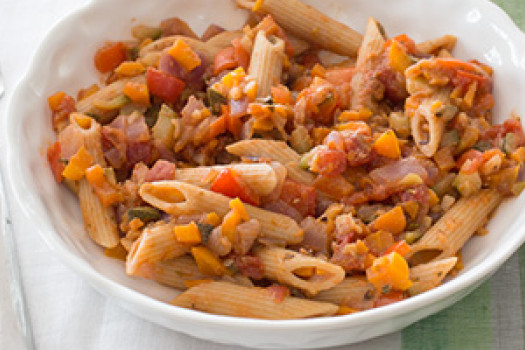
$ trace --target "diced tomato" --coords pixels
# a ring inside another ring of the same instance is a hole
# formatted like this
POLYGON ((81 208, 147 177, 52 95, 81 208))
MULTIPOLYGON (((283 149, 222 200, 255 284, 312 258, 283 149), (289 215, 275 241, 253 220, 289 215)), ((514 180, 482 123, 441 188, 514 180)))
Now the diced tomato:
POLYGON ((303 217, 310 215, 315 215, 316 203, 317 196, 316 195, 316 191, 314 187, 302 184, 292 180, 286 179, 283 184, 281 192, 280 199, 297 210, 303 217))
POLYGON ((245 183, 244 180, 231 169, 228 168, 221 171, 218 175, 214 181, 211 186, 211 190, 215 192, 220 193, 226 196, 233 198, 238 197, 242 201, 254 205, 259 205, 260 201, 258 194, 245 183))
POLYGON ((286 105, 286 104, 293 105, 294 101, 292 96, 289 90, 286 86, 279 84, 279 85, 271 87, 271 95, 274 102, 274 103, 286 105))
POLYGON ((52 124, 54 129, 59 131, 66 126, 69 118, 69 114, 76 111, 76 104, 74 98, 68 95, 63 92, 58 92, 48 98, 48 103, 50 108, 52 112, 52 124))
POLYGON ((323 175, 317 177, 314 183, 315 188, 334 198, 339 199, 352 194, 354 190, 354 186, 347 181, 342 175, 334 176, 321 176, 323 175))
POLYGON ((234 260, 235 267, 245 276, 247 276, 256 280, 261 280, 264 276, 264 265, 262 259, 257 256, 246 255, 242 256, 237 256, 234 260))
POLYGON ((338 86, 346 83, 350 83, 352 79, 354 71, 354 67, 346 67, 344 68, 334 68, 328 69, 326 70, 325 79, 329 82, 335 86, 338 86))
POLYGON ((270 286, 265 289, 271 294, 274 299, 276 303, 280 304, 286 297, 290 295, 290 291, 288 287, 282 285, 274 284, 270 286))
POLYGON ((522 146, 525 142, 525 135, 520 120, 516 118, 509 118, 503 123, 506 133, 513 133, 518 137, 517 144, 518 146, 522 146))
POLYGON ((220 134, 226 132, 226 115, 222 115, 210 124, 209 131, 209 139, 213 139, 220 134))
POLYGON ((247 72, 250 60, 250 55, 241 44, 240 42, 240 38, 238 38, 234 40, 233 39, 232 43, 234 50, 234 56, 237 62, 238 66, 241 66, 247 72))
POLYGON ((339 150, 323 149, 318 152, 314 157, 310 165, 310 169, 315 172, 322 175, 329 176, 334 176, 342 174, 346 170, 347 166, 347 156, 345 152, 339 150))
POLYGON ((390 246, 382 255, 386 255, 393 252, 397 252, 399 254, 404 257, 411 251, 411 247, 407 244, 405 240, 404 240, 397 242, 390 246))
POLYGON ((397 291, 390 291, 389 293, 385 294, 381 294, 374 304, 374 307, 379 307, 388 305, 402 300, 405 299, 404 294, 403 292, 397 291))
MULTIPOLYGON (((241 118, 237 116, 232 116, 229 111, 229 109, 227 105, 222 105, 221 107, 222 113, 221 118, 224 117, 224 121, 225 129, 231 132, 234 136, 238 137, 239 136, 242 129, 243 125, 241 118)), ((220 127, 220 125, 217 126, 220 127)))
POLYGON ((62 182, 63 178, 62 173, 66 166, 60 161, 61 150, 60 143, 57 141, 47 149, 47 158, 51 168, 54 177, 57 182, 62 182))
POLYGON ((149 68, 146 73, 146 81, 148 89, 150 93, 159 97, 165 101, 165 102, 172 103, 176 102, 179 98, 185 86, 185 83, 176 77, 160 71, 153 68, 149 68))
POLYGON ((483 163, 483 157, 480 151, 474 149, 470 149, 470 150, 466 152, 461 155, 457 162, 457 167, 462 173, 469 174, 476 172, 483 163))
POLYGON ((121 63, 126 60, 126 46, 121 42, 115 42, 113 43, 108 43, 102 47, 97 50, 94 57, 94 61, 96 69, 102 73, 106 73, 111 71, 117 67, 121 63))
POLYGON ((213 75, 217 75, 221 72, 228 69, 233 69, 238 66, 238 62, 236 58, 236 54, 235 50, 233 46, 229 46, 219 51, 215 57, 213 67, 213 75))

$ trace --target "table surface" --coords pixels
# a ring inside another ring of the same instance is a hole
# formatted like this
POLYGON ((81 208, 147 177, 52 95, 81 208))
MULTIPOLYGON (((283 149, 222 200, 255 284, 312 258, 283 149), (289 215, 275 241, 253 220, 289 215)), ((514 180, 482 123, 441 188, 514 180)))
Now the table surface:
MULTIPOLYGON (((242 349, 199 340, 177 333, 141 319, 127 312, 97 292, 54 257, 37 233, 23 230, 23 221, 20 213, 13 212, 11 218, 17 232, 16 241, 20 257, 22 276, 35 343, 38 349, 141 349, 145 348, 202 349, 242 349)), ((398 332, 362 343, 333 349, 470 349, 520 349, 524 347, 525 287, 525 245, 487 282, 470 295, 455 305, 439 313, 398 332)), ((0 5, 0 39, 2 46, 0 53, 0 62, 6 86, 6 95, 0 102, 0 117, 5 118, 6 103, 19 79, 26 70, 37 45, 45 35, 53 23, 89 0, 48 0, 42 1, 18 0, 1 0, 0 5)), ((8 270, 6 266, 4 249, 0 249, 0 349, 24 349, 24 343, 16 323, 9 296, 8 270)), ((520 27, 525 30, 525 0, 494 0, 497 4, 507 11, 520 27)))

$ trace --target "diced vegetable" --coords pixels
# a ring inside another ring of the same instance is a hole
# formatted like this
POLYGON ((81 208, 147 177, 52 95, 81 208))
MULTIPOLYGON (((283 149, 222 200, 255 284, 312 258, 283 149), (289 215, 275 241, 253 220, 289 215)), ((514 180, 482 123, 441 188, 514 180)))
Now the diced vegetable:
POLYGON ((406 52, 403 46, 396 40, 392 40, 390 47, 389 56, 389 64, 392 69, 400 74, 404 74, 404 72, 409 66, 413 64, 413 62, 409 55, 406 52))
POLYGON ((209 105, 211 109, 214 114, 220 114, 221 112, 221 105, 225 105, 227 104, 227 100, 225 96, 224 96, 213 88, 208 88, 207 91, 207 96, 209 105))
POLYGON ((139 62, 131 61, 124 61, 115 69, 115 73, 120 74, 118 75, 130 77, 138 75, 144 72, 145 71, 145 67, 139 62))
POLYGON ((137 25, 132 28, 131 31, 133 37, 140 40, 144 40, 148 38, 154 40, 158 39, 161 35, 162 33, 160 28, 147 26, 145 25, 137 25))
POLYGON ((160 211, 155 208, 146 206, 141 206, 137 207, 131 208, 127 210, 128 221, 132 221, 135 217, 139 219, 146 224, 146 223, 159 220, 161 217, 160 211))
POLYGON ((214 59, 213 72, 214 75, 218 75, 220 73, 225 70, 235 68, 239 65, 235 56, 235 49, 231 46, 225 48, 218 52, 214 59))
POLYGON ((110 111, 119 109, 130 102, 131 101, 126 95, 122 94, 121 94, 109 100, 98 99, 93 101, 93 104, 95 107, 104 111, 110 111))
POLYGON ((276 104, 291 105, 294 103, 292 95, 288 88, 284 85, 280 84, 279 85, 271 87, 271 93, 272 99, 276 104))
POLYGON ((178 242, 190 245, 196 245, 202 243, 202 240, 199 228, 193 221, 190 224, 184 225, 175 226, 173 230, 176 238, 178 242))
POLYGON ((387 255, 393 252, 395 252, 404 257, 411 251, 411 248, 404 239, 403 241, 396 242, 385 251, 384 255, 387 255))
POLYGON ((234 210, 229 211, 224 217, 221 227, 222 233, 232 244, 235 242, 236 227, 242 222, 242 219, 240 213, 234 210))
POLYGON ((439 198, 435 192, 431 189, 428 189, 429 203, 429 207, 431 208, 437 204, 439 203, 439 198))
POLYGON ((66 93, 62 91, 60 91, 52 95, 47 98, 48 104, 51 111, 55 111, 58 110, 59 107, 62 100, 66 95, 66 93))
POLYGON ((403 291, 411 287, 412 283, 409 277, 409 268, 405 259, 396 251, 382 257, 375 259, 373 265, 366 272, 367 279, 371 283, 379 290, 392 289, 403 291))
POLYGON ((460 173, 467 174, 471 174, 478 171, 479 167, 483 164, 483 158, 482 153, 474 149, 470 149, 470 150, 462 154, 459 158, 457 162, 457 168, 460 169, 460 173))
POLYGON ((191 248, 191 253, 195 260, 199 270, 202 274, 210 276, 221 276, 225 274, 229 274, 229 272, 220 259, 219 259, 207 248, 203 246, 197 246, 191 248))
POLYGON ((152 133, 153 139, 161 141, 165 146, 169 148, 173 147, 174 141, 174 126, 172 122, 176 116, 175 112, 169 107, 165 104, 163 104, 158 114, 156 122, 152 128, 152 133))
POLYGON ((234 198, 236 199, 230 200, 229 205, 230 209, 235 211, 238 212, 242 220, 246 221, 250 220, 250 218, 243 204, 239 198, 234 198))
POLYGON ((199 230, 201 239, 203 243, 206 243, 209 237, 209 236, 214 228, 214 226, 210 224, 198 222, 196 224, 199 230))
POLYGON ((221 222, 221 219, 217 213, 213 212, 209 213, 208 213, 205 219, 205 221, 206 223, 215 227, 219 226, 221 222))
POLYGON ((159 97, 168 103, 173 103, 177 101, 185 87, 185 83, 176 77, 160 71, 153 68, 149 68, 146 73, 146 81, 148 89, 151 94, 159 97))
POLYGON ((374 228, 378 230, 385 230, 390 232, 395 235, 403 232, 406 226, 406 219, 403 210, 401 206, 397 206, 378 217, 373 224, 374 228))
POLYGON ((60 143, 57 141, 47 149, 47 159, 52 171, 54 177, 56 181, 60 183, 63 179, 62 173, 65 167, 64 163, 60 160, 61 150, 60 143))
POLYGON ((228 168, 221 171, 214 181, 211 186, 211 190, 232 198, 239 197, 242 201, 253 205, 257 205, 260 203, 260 199, 256 192, 247 185, 240 176, 235 173, 232 169, 228 168))
POLYGON ((185 41, 181 39, 177 39, 173 45, 168 51, 168 52, 187 72, 191 71, 202 64, 201 60, 198 54, 192 50, 192 49, 185 41))
POLYGON ((504 152, 509 155, 517 149, 518 143, 518 139, 515 133, 507 133, 505 136, 502 147, 504 152))
POLYGON ((91 154, 82 146, 77 152, 77 153, 70 158, 68 164, 62 172, 62 176, 67 179, 76 181, 81 179, 84 177, 86 169, 92 165, 94 160, 91 154))
POLYGON ((401 112, 392 112, 389 116, 389 127, 393 129, 398 136, 402 138, 407 138, 410 134, 410 122, 409 118, 405 113, 401 112))
POLYGON ((454 187, 463 197, 467 197, 472 195, 477 192, 481 189, 482 181, 479 173, 476 171, 472 173, 459 173, 455 178, 453 182, 454 187))
POLYGON ((401 153, 398 140, 395 134, 392 130, 389 130, 384 133, 374 142, 373 147, 377 154, 384 156, 389 158, 396 159, 400 157, 401 153))
POLYGON ((487 150, 492 148, 493 146, 491 142, 487 140, 479 140, 473 147, 473 148, 481 152, 483 152, 487 150))
POLYGON ((394 239, 392 233, 387 231, 381 230, 370 234, 366 237, 364 241, 366 245, 370 250, 374 254, 378 256, 383 255, 388 248, 394 244, 394 239))
POLYGON ((105 206, 109 206, 114 204, 120 201, 122 197, 118 189, 114 184, 110 183, 104 174, 104 170, 101 166, 97 164, 88 168, 85 173, 86 179, 94 189, 97 196, 101 202, 105 206))
POLYGON ((366 107, 362 107, 358 109, 360 110, 350 110, 344 111, 339 114, 338 119, 340 122, 355 121, 367 121, 372 115, 372 111, 366 107))
POLYGON ((359 121, 352 121, 341 124, 339 124, 335 126, 336 130, 341 131, 346 130, 354 132, 352 133, 367 135, 371 135, 371 131, 370 127, 366 123, 359 121))
POLYGON ((95 67, 102 73, 106 73, 111 71, 120 65, 126 58, 126 46, 121 42, 116 42, 112 43, 108 43, 96 51, 94 59, 95 67))
POLYGON ((123 92, 127 97, 131 99, 132 102, 139 105, 148 106, 150 105, 150 98, 147 86, 144 84, 132 82, 131 81, 126 83, 125 87, 123 88, 123 92))

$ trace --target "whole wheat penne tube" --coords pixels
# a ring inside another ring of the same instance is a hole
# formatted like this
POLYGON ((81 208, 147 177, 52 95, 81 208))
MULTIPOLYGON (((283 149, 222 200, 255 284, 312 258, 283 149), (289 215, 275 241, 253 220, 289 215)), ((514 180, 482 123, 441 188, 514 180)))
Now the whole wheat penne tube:
POLYGON ((128 82, 145 83, 145 75, 143 74, 135 77, 118 80, 106 86, 93 94, 86 97, 80 100, 76 103, 76 107, 79 112, 90 115, 95 115, 99 116, 110 113, 113 111, 106 111, 96 107, 95 105, 97 101, 109 101, 120 96, 123 96, 123 90, 125 86, 128 82))
POLYGON ((413 283, 408 292, 413 295, 419 294, 432 289, 438 286, 450 271, 457 263, 457 256, 443 259, 430 262, 431 263, 421 264, 410 269, 410 278, 413 283))
MULTIPOLYGON (((277 185, 277 177, 273 168, 269 164, 263 163, 241 163, 237 164, 223 165, 205 167, 185 168, 177 169, 175 173, 175 180, 188 183, 207 189, 209 188, 219 173, 225 169, 231 169, 244 180, 249 187, 256 191, 259 195, 264 196, 273 192, 277 185)), ((283 167, 280 164, 275 162, 273 165, 283 167)))
POLYGON ((476 194, 466 198, 461 198, 450 210, 445 213, 442 218, 428 230, 419 241, 412 245, 412 250, 406 257, 412 265, 438 260, 454 256, 457 252, 466 242, 483 224, 486 218, 498 205, 502 201, 502 196, 497 190, 491 189, 482 190, 476 194))
POLYGON ((147 58, 148 56, 155 55, 160 56, 160 53, 165 49, 170 47, 179 39, 183 40, 194 50, 204 56, 207 62, 212 63, 217 53, 221 50, 231 45, 231 41, 241 36, 243 31, 226 31, 216 35, 205 42, 195 39, 180 35, 175 35, 161 38, 143 47, 139 53, 139 61, 144 62, 149 66, 149 62, 153 60, 147 58))
POLYGON ((201 274, 193 258, 189 256, 181 256, 177 258, 153 263, 145 262, 135 273, 135 275, 145 278, 150 279, 162 284, 179 289, 186 289, 187 287, 186 281, 192 281, 208 279, 211 277, 201 274))
POLYGON ((247 287, 225 282, 217 281, 200 284, 191 288, 177 296, 171 303, 180 307, 189 308, 216 314, 243 317, 270 319, 291 319, 333 315, 338 311, 338 306, 328 303, 308 300, 287 296, 282 300, 277 300, 270 290, 254 287, 247 287))
POLYGON ((284 51, 285 46, 283 40, 273 36, 267 37, 265 31, 258 31, 253 48, 248 73, 253 77, 254 77, 257 84, 257 97, 266 97, 270 95, 272 86, 280 83, 283 64, 285 54, 284 51))
POLYGON ((295 251, 276 247, 265 247, 255 251, 255 255, 261 258, 264 268, 265 277, 275 280, 281 283, 295 287, 304 291, 309 295, 315 295, 321 291, 332 288, 341 282, 345 276, 345 272, 343 268, 320 258, 304 255, 295 251))
MULTIPOLYGON (((103 206, 92 187, 84 177, 78 183, 78 195, 85 228, 91 238, 98 244, 104 247, 109 248, 117 246, 119 242, 119 236, 113 208, 103 206)), ((106 165, 103 153, 101 139, 101 126, 93 119, 81 114, 72 113, 70 119, 70 124, 67 128, 73 128, 75 132, 80 138, 83 145, 93 158, 95 163, 103 167, 106 165), (78 124, 77 117, 82 118, 89 121, 89 125, 83 127, 78 124)))
MULTIPOLYGON (((161 181, 163 182, 146 183, 141 186, 139 193, 143 200, 155 207, 175 216, 207 212, 216 212, 218 215, 223 216, 230 211, 229 204, 231 199, 221 194, 199 188, 193 185, 177 181, 161 181)), ((289 244, 295 244, 302 241, 303 231, 297 223, 289 217, 284 215, 275 213, 246 204, 244 204, 246 210, 250 217, 259 221, 261 225, 261 237, 283 241, 289 244)))
POLYGON ((330 289, 322 291, 315 296, 313 300, 328 302, 341 306, 345 306, 360 310, 365 310, 373 307, 377 296, 377 291, 373 285, 367 281, 364 276, 348 276, 341 283, 330 289))
POLYGON ((356 65, 356 70, 351 82, 352 93, 351 104, 352 109, 357 110, 364 107, 374 110, 377 108, 377 103, 373 100, 373 95, 377 86, 376 78, 366 73, 374 69, 375 63, 374 57, 376 57, 384 50, 385 36, 381 25, 371 16, 368 20, 363 42, 358 55, 356 65))
POLYGON ((271 14, 274 19, 285 29, 297 36, 315 44, 324 49, 332 51, 345 56, 356 56, 357 52, 362 40, 362 35, 348 26, 325 15, 318 10, 298 0, 236 0, 237 4, 242 7, 257 12, 271 14))
POLYGON ((189 251, 189 246, 182 244, 177 241, 173 230, 175 225, 171 223, 158 222, 145 228, 140 236, 133 244, 127 256, 126 263, 126 273, 132 275, 137 273, 143 264, 148 263, 155 263, 164 260, 172 259, 183 255, 189 251))
POLYGON ((227 146, 226 149, 229 153, 242 157, 260 157, 269 158, 278 162, 285 166, 288 172, 288 176, 293 180, 306 184, 311 185, 315 179, 315 176, 311 173, 298 167, 300 156, 283 141, 264 140, 260 139, 255 139, 253 140, 243 140, 227 146))
POLYGON ((359 51, 356 64, 358 66, 362 65, 366 60, 373 56, 381 53, 384 47, 386 37, 385 32, 381 24, 373 17, 368 17, 367 24, 365 34, 361 45, 359 51))
POLYGON ((453 50, 457 42, 457 37, 453 35, 443 35, 443 36, 422 42, 416 44, 416 49, 420 52, 426 54, 437 54, 444 49, 449 52, 453 50))

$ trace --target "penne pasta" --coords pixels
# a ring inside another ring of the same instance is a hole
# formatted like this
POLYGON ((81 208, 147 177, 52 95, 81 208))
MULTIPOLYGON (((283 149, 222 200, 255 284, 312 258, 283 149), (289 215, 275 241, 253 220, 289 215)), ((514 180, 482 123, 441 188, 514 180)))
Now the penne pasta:
POLYGON ((303 39, 314 43, 320 47, 346 56, 356 56, 360 43, 361 45, 362 35, 344 24, 333 19, 325 15, 318 10, 298 0, 236 0, 237 4, 242 7, 257 12, 268 13, 285 29, 297 36, 303 39))
POLYGON ((442 50, 445 50, 449 52, 453 50, 457 42, 457 37, 453 35, 443 35, 443 36, 433 39, 422 42, 416 44, 416 49, 420 52, 426 54, 433 54, 438 53, 442 50))
POLYGON ((365 107, 373 111, 377 109, 377 104, 373 97, 374 93, 378 86, 377 78, 368 76, 366 73, 373 69, 378 64, 374 58, 378 57, 380 53, 384 50, 385 39, 385 35, 381 25, 375 19, 370 17, 367 22, 367 25, 361 48, 360 48, 356 63, 356 70, 351 81, 352 94, 351 101, 351 109, 356 110, 365 107))
POLYGON ((298 167, 300 156, 283 141, 263 140, 253 139, 255 140, 243 140, 227 146, 226 149, 229 153, 242 157, 256 157, 269 158, 278 162, 285 166, 288 172, 288 176, 293 180, 303 183, 311 185, 315 179, 315 176, 311 173, 298 167))
POLYGON ((146 66, 155 65, 158 63, 151 57, 155 57, 159 58, 162 51, 167 48, 171 47, 178 39, 184 40, 192 49, 204 56, 207 62, 212 63, 217 53, 226 47, 231 45, 231 41, 242 36, 242 31, 225 31, 214 36, 205 42, 195 39, 180 35, 167 36, 159 39, 143 47, 139 53, 139 61, 146 64, 146 66))
POLYGON ((295 251, 276 247, 265 247, 255 251, 255 255, 261 258, 264 268, 265 277, 275 280, 281 283, 295 287, 304 291, 309 295, 315 295, 321 291, 332 288, 341 282, 345 276, 345 272, 342 267, 328 262, 320 258, 304 255, 295 251))
POLYGON ((254 77, 257 84, 257 97, 265 97, 270 96, 271 86, 280 84, 284 55, 284 41, 276 37, 272 36, 267 37, 265 31, 258 31, 253 48, 248 73, 253 77, 254 77))
MULTIPOLYGON (((161 181, 163 182, 146 183, 141 186, 139 192, 142 199, 153 206, 162 210, 169 214, 176 216, 206 212, 216 212, 218 215, 223 216, 230 211, 229 204, 231 199, 223 195, 210 191, 202 189, 193 185, 177 181, 161 181)), ((261 237, 279 241, 284 241, 288 244, 295 244, 302 241, 303 231, 297 223, 289 217, 284 215, 275 213, 246 204, 244 205, 250 218, 257 219, 261 225, 261 237)))
POLYGON ((314 300, 327 302, 360 310, 369 309, 373 307, 377 296, 377 291, 373 285, 367 281, 364 276, 348 276, 341 283, 330 289, 322 291, 315 296, 314 300))
POLYGON ((173 259, 161 261, 154 263, 147 262, 140 266, 140 267, 134 274, 141 277, 153 280, 159 283, 182 290, 187 288, 187 281, 192 281, 208 279, 211 277, 201 274, 193 258, 189 256, 180 256, 180 257, 173 259))
POLYGON ((357 57, 356 65, 360 66, 364 64, 366 60, 370 59, 371 57, 379 55, 384 48, 386 37, 385 31, 380 23, 374 18, 370 17, 367 21, 366 29, 362 44, 359 50, 359 53, 357 57))
MULTIPOLYGON (((117 246, 119 242, 119 236, 113 208, 103 206, 92 187, 84 177, 78 183, 78 195, 85 227, 90 237, 98 244, 104 247, 109 248, 117 246)), ((103 154, 101 136, 101 125, 91 118, 85 119, 90 121, 89 126, 83 127, 78 124, 76 114, 71 114, 69 129, 73 127, 81 139, 81 142, 94 159, 95 164, 98 164, 104 167, 106 163, 103 154)))
POLYGON ((455 257, 452 257, 430 262, 431 263, 421 264, 410 269, 410 278, 413 283, 408 292, 412 295, 419 294, 432 289, 440 285, 442 281, 456 264, 458 259, 455 257))
POLYGON ((234 170, 236 174, 240 176, 246 183, 251 188, 256 191, 259 195, 263 196, 268 195, 274 191, 277 184, 277 176, 272 166, 281 167, 283 166, 275 162, 271 165, 264 163, 254 163, 223 165, 206 167, 184 168, 175 170, 175 180, 188 183, 197 186, 208 189, 219 173, 223 170, 228 168, 234 170))
POLYGON ((131 275, 136 274, 143 264, 148 263, 155 263, 164 260, 172 259, 183 255, 189 251, 189 246, 178 242, 173 231, 175 225, 171 223, 159 222, 145 228, 140 236, 133 244, 127 256, 126 263, 126 273, 131 275))
POLYGON ((287 296, 282 300, 277 300, 270 290, 261 288, 245 287, 226 282, 213 282, 203 283, 189 289, 172 300, 171 304, 181 307, 199 310, 216 314, 232 316, 269 319, 289 319, 304 318, 333 315, 338 311, 338 306, 328 303, 308 300, 287 296))
POLYGON ((485 219, 498 205, 502 199, 502 195, 496 190, 491 189, 487 190, 482 190, 478 193, 469 197, 462 198, 448 211, 443 216, 439 221, 426 232, 420 240, 413 245, 411 252, 407 255, 407 259, 414 265, 421 263, 438 260, 454 256, 457 252, 465 243, 483 224, 485 219))

